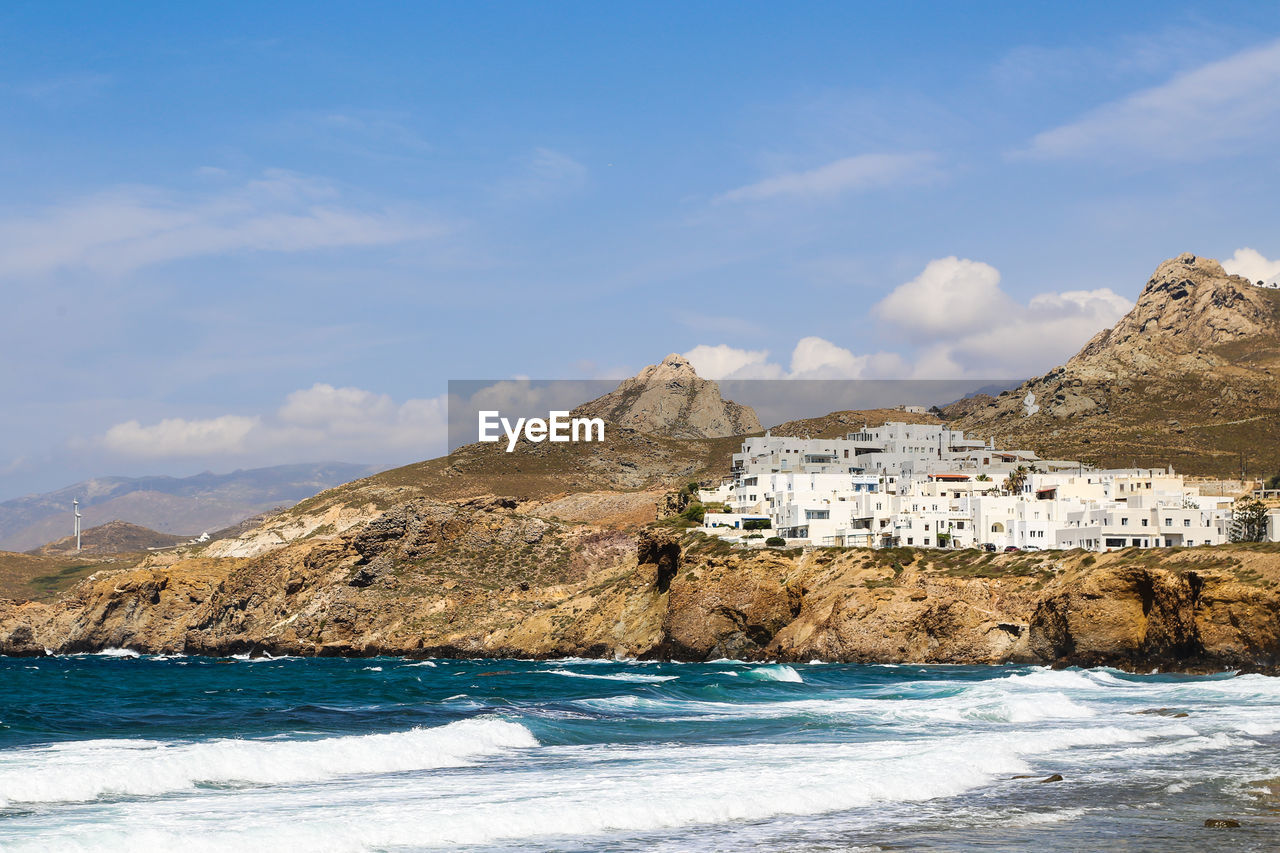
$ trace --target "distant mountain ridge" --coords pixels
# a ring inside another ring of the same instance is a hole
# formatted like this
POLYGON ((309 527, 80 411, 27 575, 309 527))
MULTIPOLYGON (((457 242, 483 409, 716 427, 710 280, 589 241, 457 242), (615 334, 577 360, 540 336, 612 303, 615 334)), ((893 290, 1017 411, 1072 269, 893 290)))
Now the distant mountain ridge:
POLYGON ((323 490, 374 473, 377 468, 349 463, 326 462, 284 465, 240 470, 225 474, 207 472, 184 478, 165 476, 93 478, 52 492, 25 496, 0 503, 0 550, 26 551, 70 534, 72 499, 79 499, 85 529, 118 519, 166 534, 189 536, 230 526, 265 510, 292 505, 323 490))

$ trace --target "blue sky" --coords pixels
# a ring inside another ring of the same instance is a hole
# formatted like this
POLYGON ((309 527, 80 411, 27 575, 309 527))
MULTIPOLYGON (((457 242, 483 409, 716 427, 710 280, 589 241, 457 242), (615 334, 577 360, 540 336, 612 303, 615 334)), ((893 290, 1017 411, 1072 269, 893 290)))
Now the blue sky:
POLYGON ((1280 8, 1272 4, 856 4, 852 3, 552 4, 40 4, 0 6, 0 290, 6 310, 0 314, 0 498, 106 473, 178 473, 325 458, 392 464, 430 456, 442 446, 442 398, 448 378, 615 376, 681 351, 710 376, 925 377, 1024 375, 1054 366, 1124 311, 1158 262, 1185 250, 1220 258, 1252 276, 1279 275, 1280 8))

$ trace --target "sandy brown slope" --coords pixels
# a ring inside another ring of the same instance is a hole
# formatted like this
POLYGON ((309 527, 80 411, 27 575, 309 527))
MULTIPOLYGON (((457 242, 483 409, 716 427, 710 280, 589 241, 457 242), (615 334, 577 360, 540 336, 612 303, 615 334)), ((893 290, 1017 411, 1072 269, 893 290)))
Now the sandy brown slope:
POLYGON ((1239 477, 1243 466, 1251 476, 1280 472, 1280 292, 1256 287, 1243 278, 1227 275, 1217 261, 1184 254, 1161 264, 1143 289, 1133 309, 1112 328, 1099 333, 1069 362, 1001 396, 946 409, 959 427, 981 435, 995 435, 1004 445, 1033 449, 1043 457, 1077 459, 1104 466, 1172 464, 1183 473, 1239 477), (1024 398, 1032 393, 1041 411, 1025 417, 1024 398))

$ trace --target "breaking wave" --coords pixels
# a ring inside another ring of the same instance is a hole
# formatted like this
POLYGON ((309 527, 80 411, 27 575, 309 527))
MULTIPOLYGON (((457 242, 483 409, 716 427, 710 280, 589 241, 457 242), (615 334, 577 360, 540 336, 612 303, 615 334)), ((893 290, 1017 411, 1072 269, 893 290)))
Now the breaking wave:
POLYGON ((482 758, 539 745, 533 735, 523 725, 495 719, 470 719, 432 728, 393 733, 335 737, 312 740, 256 740, 228 739, 178 744, 144 740, 92 740, 7 751, 0 762, 0 806, 18 803, 82 802, 105 798, 153 796, 214 786, 229 787, 307 782, 359 775, 464 766, 482 758))

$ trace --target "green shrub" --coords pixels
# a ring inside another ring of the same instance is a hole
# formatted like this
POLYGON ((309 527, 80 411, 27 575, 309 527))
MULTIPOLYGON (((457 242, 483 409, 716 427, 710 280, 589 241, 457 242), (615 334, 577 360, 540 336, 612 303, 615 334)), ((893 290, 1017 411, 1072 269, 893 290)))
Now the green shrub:
POLYGON ((772 547, 786 546, 785 539, 776 536, 772 536, 765 540, 765 545, 772 547))
POLYGON ((704 505, 695 502, 686 507, 680 514, 683 519, 697 523, 702 523, 705 517, 706 509, 704 505))

